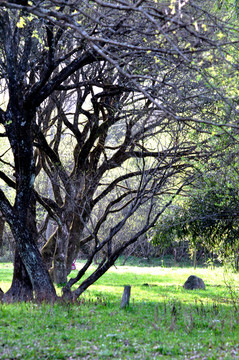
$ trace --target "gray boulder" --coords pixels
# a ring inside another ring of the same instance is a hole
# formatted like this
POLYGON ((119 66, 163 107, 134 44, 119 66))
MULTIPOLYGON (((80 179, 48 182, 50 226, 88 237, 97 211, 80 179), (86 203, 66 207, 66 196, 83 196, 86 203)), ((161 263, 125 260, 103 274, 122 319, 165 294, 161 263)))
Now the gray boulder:
POLYGON ((183 287, 187 290, 201 289, 205 290, 205 285, 204 281, 200 278, 194 275, 190 275, 184 284, 183 287))

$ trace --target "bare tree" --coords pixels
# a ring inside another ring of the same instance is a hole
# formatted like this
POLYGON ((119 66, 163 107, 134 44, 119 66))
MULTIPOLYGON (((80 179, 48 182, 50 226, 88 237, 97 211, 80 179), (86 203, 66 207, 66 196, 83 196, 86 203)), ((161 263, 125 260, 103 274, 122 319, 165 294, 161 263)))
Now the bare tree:
MULTIPOLYGON (((87 262, 76 278, 68 282, 64 290, 65 296, 71 296, 70 287, 82 277, 97 253, 104 252, 105 256, 95 272, 78 287, 73 296, 77 297, 91 284, 106 272, 128 245, 133 243, 153 226, 164 210, 192 177, 192 160, 196 158, 205 162, 212 153, 209 141, 213 126, 230 128, 231 124, 214 110, 215 102, 223 101, 234 111, 233 102, 210 82, 209 66, 223 65, 225 51, 234 51, 236 35, 229 39, 232 26, 205 10, 208 2, 202 4, 178 1, 169 7, 154 1, 95 1, 34 2, 30 5, 0 2, 1 80, 9 97, 1 110, 1 122, 5 129, 2 135, 9 139, 13 155, 12 170, 9 176, 2 174, 2 180, 15 191, 14 205, 9 201, 3 188, 0 193, 1 201, 1 210, 13 233, 19 255, 15 259, 23 264, 37 299, 51 299, 55 297, 55 291, 47 270, 53 260, 52 277, 57 282, 65 282, 73 259, 81 248, 91 245, 87 262), (42 253, 47 265, 42 260, 34 238, 37 234, 34 209, 37 200, 57 224, 56 230, 43 249, 42 253), (119 245, 114 245, 114 238, 131 218, 142 211, 146 214, 144 219, 135 233, 119 245), (34 187, 35 178, 41 171, 45 172, 51 182, 53 197, 48 198, 34 187), (73 141, 69 151, 70 161, 64 159, 64 146, 70 137, 73 141), (101 229, 107 221, 112 223, 106 235, 101 229), (95 212, 100 205, 103 210, 100 217, 95 217, 95 212), (215 35, 219 32, 223 34, 222 41, 215 35), (208 62, 206 57, 213 53, 213 58, 208 62)), ((10 289, 9 297, 14 295, 10 289)))

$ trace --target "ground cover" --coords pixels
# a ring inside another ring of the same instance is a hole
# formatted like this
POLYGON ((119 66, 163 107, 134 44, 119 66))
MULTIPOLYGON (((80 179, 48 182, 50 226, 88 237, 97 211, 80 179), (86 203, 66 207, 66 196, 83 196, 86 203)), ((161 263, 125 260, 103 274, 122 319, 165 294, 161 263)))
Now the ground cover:
MULTIPOLYGON (((107 273, 80 298, 77 304, 36 305, 32 303, 0 305, 0 359, 67 359, 71 360, 80 359, 162 359, 239 359, 239 319, 238 306, 239 291, 237 287, 239 275, 220 269, 199 268, 195 270, 189 268, 156 266, 150 267, 127 266, 115 266, 107 273), (206 285, 206 290, 187 291, 182 288, 183 283, 191 273, 202 277, 206 285), (132 285, 131 292, 130 306, 125 309, 120 309, 120 302, 123 291, 124 285, 132 285)), ((4 262, 0 267, 0 285, 5 291, 10 285, 12 265, 4 262)), ((83 265, 78 261, 77 268, 83 265)))

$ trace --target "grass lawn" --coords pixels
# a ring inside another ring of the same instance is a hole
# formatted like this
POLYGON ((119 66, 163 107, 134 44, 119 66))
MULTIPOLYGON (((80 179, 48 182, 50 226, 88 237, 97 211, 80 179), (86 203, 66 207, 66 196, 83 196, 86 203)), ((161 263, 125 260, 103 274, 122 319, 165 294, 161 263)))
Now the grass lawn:
MULTIPOLYGON (((32 303, 14 304, 0 304, 0 359, 70 359, 144 359, 239 359, 239 290, 238 286, 239 275, 226 272, 221 268, 213 269, 199 268, 195 270, 189 267, 182 268, 178 267, 146 266, 124 266, 114 267, 107 273, 81 297, 78 304, 53 305, 37 305, 32 303), (187 277, 192 274, 202 277, 206 285, 206 290, 187 291, 181 288, 187 277), (130 307, 120 310, 120 303, 123 291, 124 285, 131 285, 130 307)), ((0 267, 0 286, 5 292, 10 285, 12 270, 12 264, 2 263, 0 267)), ((77 268, 83 265, 78 261, 77 268)))

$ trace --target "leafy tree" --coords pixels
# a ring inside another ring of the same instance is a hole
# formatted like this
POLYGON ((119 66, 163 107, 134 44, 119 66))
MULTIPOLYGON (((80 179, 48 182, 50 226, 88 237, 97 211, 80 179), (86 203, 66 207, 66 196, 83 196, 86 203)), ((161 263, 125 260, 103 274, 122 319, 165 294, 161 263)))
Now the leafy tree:
POLYGON ((224 262, 233 261, 235 269, 238 270, 238 255, 239 247, 238 238, 239 230, 238 211, 239 197, 238 186, 235 177, 235 169, 233 171, 231 166, 227 168, 224 164, 223 171, 219 170, 206 174, 192 186, 188 192, 186 200, 181 201, 181 205, 176 206, 171 209, 168 214, 161 218, 157 226, 156 234, 154 236, 153 241, 156 245, 158 242, 168 244, 173 240, 188 239, 195 254, 198 247, 202 246, 210 252, 217 254, 218 258, 224 262))

